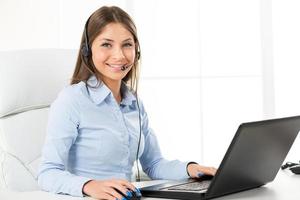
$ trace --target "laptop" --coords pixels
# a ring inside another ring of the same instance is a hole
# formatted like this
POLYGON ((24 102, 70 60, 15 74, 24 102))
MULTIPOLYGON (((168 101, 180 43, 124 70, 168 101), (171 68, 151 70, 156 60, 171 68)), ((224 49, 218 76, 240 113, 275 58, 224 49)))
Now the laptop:
POLYGON ((239 127, 216 173, 214 177, 204 176, 198 179, 188 179, 177 181, 172 181, 160 184, 141 188, 142 195, 146 197, 152 197, 163 198, 199 200, 204 199, 209 199, 225 195, 255 188, 259 187, 269 182, 273 181, 293 143, 300 129, 300 116, 290 117, 260 121, 246 123, 242 123, 239 127))

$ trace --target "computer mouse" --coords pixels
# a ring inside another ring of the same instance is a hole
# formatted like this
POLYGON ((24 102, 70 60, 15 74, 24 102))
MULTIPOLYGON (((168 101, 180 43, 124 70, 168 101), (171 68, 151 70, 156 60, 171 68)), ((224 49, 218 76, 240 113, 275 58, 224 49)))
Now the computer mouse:
POLYGON ((117 191, 123 196, 122 200, 124 200, 124 198, 126 199, 127 200, 140 200, 142 196, 140 190, 138 189, 134 190, 136 191, 129 190, 130 193, 125 196, 125 195, 118 190, 117 191))
POLYGON ((288 168, 295 174, 300 174, 300 163, 299 165, 295 165, 288 168))
POLYGON ((129 197, 125 197, 128 199, 126 200, 140 200, 142 196, 140 190, 138 189, 135 190, 137 191, 131 191, 132 193, 132 197, 127 198, 129 197))

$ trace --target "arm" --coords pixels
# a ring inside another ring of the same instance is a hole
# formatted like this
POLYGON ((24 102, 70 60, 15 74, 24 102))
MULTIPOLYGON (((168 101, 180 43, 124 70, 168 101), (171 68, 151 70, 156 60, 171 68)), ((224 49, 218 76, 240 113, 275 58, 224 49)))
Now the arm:
POLYGON ((41 189, 55 193, 69 194, 73 196, 83 196, 82 192, 82 188, 85 183, 90 180, 89 178, 77 176, 69 172, 66 167, 68 158, 69 150, 76 140, 80 114, 78 110, 78 106, 76 102, 76 97, 72 96, 71 91, 63 90, 55 101, 51 106, 48 122, 47 135, 42 155, 42 160, 39 171, 38 178, 38 183, 41 189))
POLYGON ((179 179, 188 178, 187 169, 186 169, 188 162, 183 162, 176 160, 171 160, 171 161, 164 159, 161 153, 159 145, 156 137, 153 131, 149 126, 148 117, 143 105, 140 100, 140 103, 142 123, 142 132, 145 138, 145 145, 143 153, 140 158, 141 166, 142 164, 143 169, 146 173, 151 179, 179 179))
POLYGON ((44 190, 56 193, 68 194, 74 196, 82 196, 87 195, 97 199, 122 199, 122 197, 127 195, 131 196, 128 189, 135 191, 137 189, 132 184, 125 180, 112 179, 110 180, 94 180, 84 177, 75 175, 69 172, 67 166, 69 152, 77 137, 80 120, 80 111, 79 106, 76 101, 78 99, 77 95, 72 94, 71 91, 63 91, 59 96, 57 100, 52 104, 49 117, 46 142, 43 151, 42 161, 39 172, 38 179, 39 186, 44 190), (122 194, 116 191, 119 190, 122 194))
POLYGON ((142 130, 144 134, 145 138, 145 146, 144 151, 140 159, 143 169, 148 175, 151 179, 181 179, 190 177, 195 178, 200 176, 204 174, 210 175, 214 175, 217 170, 213 167, 208 167, 202 166, 194 162, 183 162, 176 160, 169 161, 163 158, 161 154, 160 148, 156 137, 149 125, 147 113, 145 111, 143 106, 141 106, 142 120, 142 130))

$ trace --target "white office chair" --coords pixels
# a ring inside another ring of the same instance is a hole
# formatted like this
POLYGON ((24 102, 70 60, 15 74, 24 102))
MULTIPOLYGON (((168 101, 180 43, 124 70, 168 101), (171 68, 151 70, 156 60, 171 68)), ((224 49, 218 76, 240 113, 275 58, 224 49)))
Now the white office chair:
POLYGON ((29 191, 38 189, 37 180, 37 173, 42 149, 46 132, 46 128, 49 105, 53 102, 60 90, 68 83, 73 71, 76 61, 77 50, 47 49, 37 49, 33 50, 20 50, 16 51, 0 52, 0 189, 9 189, 17 191, 29 191))

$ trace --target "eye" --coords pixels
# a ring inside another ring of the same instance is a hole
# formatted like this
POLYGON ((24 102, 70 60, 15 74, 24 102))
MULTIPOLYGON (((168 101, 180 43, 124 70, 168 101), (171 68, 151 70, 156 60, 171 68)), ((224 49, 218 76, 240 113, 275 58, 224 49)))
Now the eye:
POLYGON ((111 44, 106 42, 100 45, 103 47, 111 47, 111 44))
POLYGON ((122 46, 127 47, 132 47, 133 45, 134 44, 127 42, 129 43, 124 43, 124 45, 122 46))

